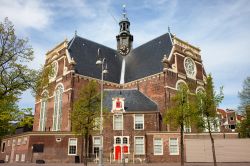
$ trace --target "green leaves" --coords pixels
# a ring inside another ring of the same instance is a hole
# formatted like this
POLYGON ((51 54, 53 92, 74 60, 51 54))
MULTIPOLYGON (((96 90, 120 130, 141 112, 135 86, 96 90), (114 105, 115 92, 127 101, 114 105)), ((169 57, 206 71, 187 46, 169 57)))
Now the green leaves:
POLYGON ((250 137, 250 77, 248 77, 244 80, 243 84, 243 88, 241 92, 239 92, 240 104, 239 109, 243 112, 241 113, 245 116, 245 120, 244 118, 241 123, 238 127, 238 131, 240 132, 240 136, 243 137, 250 137))
POLYGON ((248 77, 244 80, 243 85, 243 87, 241 91, 239 92, 240 104, 239 109, 244 112, 245 112, 246 107, 249 106, 250 106, 250 77, 248 77))
POLYGON ((183 126, 189 126, 193 124, 196 120, 196 113, 192 103, 193 101, 192 97, 189 91, 187 86, 185 84, 181 84, 177 91, 176 95, 171 99, 171 105, 170 109, 166 110, 166 113, 164 119, 165 123, 170 125, 175 128, 183 126))
POLYGON ((196 94, 196 105, 195 107, 199 113, 202 118, 203 116, 203 123, 202 123, 197 127, 206 128, 209 130, 210 130, 212 124, 217 125, 216 123, 217 113, 216 111, 219 104, 223 100, 224 96, 222 91, 223 89, 221 86, 220 91, 217 95, 216 92, 214 90, 213 80, 211 74, 209 74, 207 78, 207 83, 205 86, 205 91, 196 94))
POLYGON ((91 81, 85 86, 83 86, 79 93, 79 95, 78 99, 74 102, 72 114, 71 112, 71 118, 72 128, 73 132, 80 134, 90 133, 94 128, 98 127, 96 121, 97 118, 100 117, 100 96, 98 90, 98 85, 95 81, 91 81))
POLYGON ((32 47, 28 45, 28 40, 23 39, 19 39, 16 37, 14 27, 10 21, 6 18, 3 23, 0 23, 0 100, 7 96, 13 96, 17 97, 19 95, 24 91, 30 88, 30 87, 34 81, 33 78, 35 71, 28 68, 26 64, 33 60, 33 51, 32 47))
MULTIPOLYGON (((26 120, 23 115, 28 111, 26 110, 19 110, 17 104, 19 97, 22 93, 24 91, 32 87, 36 79, 37 71, 28 68, 27 64, 33 60, 33 49, 28 43, 28 39, 19 39, 15 34, 15 30, 13 24, 6 17, 4 22, 0 24, 0 137, 13 132, 15 127, 12 123, 26 120)), ((29 119, 31 125, 33 118, 29 119)))

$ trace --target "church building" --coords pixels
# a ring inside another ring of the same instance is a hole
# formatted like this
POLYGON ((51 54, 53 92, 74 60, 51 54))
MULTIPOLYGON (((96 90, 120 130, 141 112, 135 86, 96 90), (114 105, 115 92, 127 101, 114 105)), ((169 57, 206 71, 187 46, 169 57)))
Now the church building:
MULTIPOLYGON (((47 163, 54 162, 76 162, 80 154, 81 140, 71 132, 71 122, 70 115, 73 110, 73 103, 78 98, 80 89, 93 80, 101 84, 102 71, 96 64, 97 60, 102 59, 105 67, 109 72, 105 74, 103 83, 105 96, 103 104, 108 110, 111 118, 108 125, 103 129, 103 141, 98 133, 92 135, 90 139, 90 151, 93 161, 98 161, 98 155, 101 142, 103 142, 104 162, 115 162, 121 160, 121 153, 124 153, 126 162, 180 162, 180 134, 176 131, 170 131, 169 126, 163 123, 163 117, 170 105, 170 99, 175 95, 176 91, 181 84, 190 84, 195 85, 189 89, 193 94, 204 88, 206 76, 201 57, 200 49, 184 41, 168 31, 167 33, 153 39, 135 48, 133 46, 134 39, 130 27, 130 22, 124 9, 119 25, 119 31, 118 35, 113 37, 117 42, 117 49, 113 49, 82 37, 76 34, 71 40, 65 40, 46 53, 45 60, 45 66, 52 64, 53 68, 53 77, 50 78, 50 84, 52 88, 43 90, 41 97, 37 97, 35 104, 34 120, 33 131, 12 136, 6 136, 2 142, 0 158, 6 162, 30 162, 43 161, 47 163)), ((192 132, 191 126, 186 126, 185 132, 192 132)))

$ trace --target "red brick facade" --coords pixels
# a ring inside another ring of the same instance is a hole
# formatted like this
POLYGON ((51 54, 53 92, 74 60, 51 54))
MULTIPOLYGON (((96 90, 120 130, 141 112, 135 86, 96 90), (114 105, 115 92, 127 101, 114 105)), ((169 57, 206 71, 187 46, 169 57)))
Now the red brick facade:
MULTIPOLYGON (((175 94, 177 81, 181 80, 193 85, 190 89, 195 94, 197 87, 203 87, 204 83, 203 77, 205 77, 204 68, 199 53, 199 49, 173 36, 174 45, 168 59, 170 67, 162 69, 162 72, 123 84, 120 84, 104 81, 104 89, 130 89, 135 88, 137 89, 156 103, 159 110, 153 110, 150 112, 125 112, 123 121, 124 127, 123 136, 129 137, 129 153, 125 155, 131 160, 134 156, 140 160, 152 162, 178 162, 180 159, 180 155, 169 155, 168 142, 170 138, 174 137, 179 139, 179 134, 176 133, 156 134, 150 132, 168 131, 167 126, 162 121, 163 115, 170 105, 170 98, 175 94), (184 59, 187 57, 191 58, 195 65, 196 70, 196 74, 194 78, 189 78, 184 67, 184 59), (163 155, 152 155, 153 145, 153 139, 160 136, 163 140, 163 155), (135 137, 143 137, 145 153, 140 155, 134 154, 135 150, 135 137), (144 117, 144 126, 143 130, 134 130, 134 118, 135 114, 142 114, 144 117)), ((34 125, 33 128, 34 133, 28 136, 29 143, 23 147, 23 152, 17 146, 14 151, 27 154, 25 161, 29 162, 33 162, 39 159, 47 160, 45 162, 74 162, 74 157, 68 155, 68 144, 69 138, 74 137, 71 133, 64 134, 71 131, 70 113, 71 113, 74 100, 78 98, 79 90, 91 80, 95 80, 100 83, 99 79, 89 77, 77 74, 73 67, 77 63, 68 53, 67 46, 68 42, 64 41, 46 54, 46 59, 45 66, 54 62, 58 63, 58 69, 55 77, 50 83, 49 93, 46 110, 45 131, 39 131, 40 117, 41 113, 41 99, 37 97, 35 105, 34 125), (63 88, 62 99, 61 122, 61 127, 59 132, 53 132, 53 116, 55 108, 55 90, 60 84, 63 88), (32 146, 39 143, 44 144, 44 149, 46 153, 32 153, 32 146), (61 138, 60 142, 56 141, 57 137, 61 138), (37 131, 40 134, 36 135, 37 131)), ((110 154, 114 155, 115 147, 115 138, 122 135, 122 130, 113 130, 113 114, 110 112, 109 119, 105 124, 104 135, 104 157, 109 158, 110 154)), ((94 132, 92 136, 98 136, 98 132, 94 132)), ((90 153, 93 153, 93 148, 90 148, 90 153)), ((80 141, 78 139, 77 143, 79 147, 80 141)), ((79 148, 78 147, 77 152, 79 156, 79 148)), ((11 152, 6 150, 6 154, 11 152)), ((6 157, 1 155, 2 159, 6 157)))

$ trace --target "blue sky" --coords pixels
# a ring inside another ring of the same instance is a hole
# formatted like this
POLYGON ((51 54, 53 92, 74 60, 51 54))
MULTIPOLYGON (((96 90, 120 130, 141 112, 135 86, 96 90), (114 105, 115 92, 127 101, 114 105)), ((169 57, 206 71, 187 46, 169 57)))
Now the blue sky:
MULTIPOLYGON (((116 49, 116 41, 115 37, 119 30, 117 22, 121 16, 122 9, 122 5, 126 3, 128 15, 131 23, 131 32, 134 36, 134 48, 142 44, 167 32, 170 25, 171 32, 180 38, 196 46, 200 47, 204 66, 207 73, 212 73, 214 80, 216 89, 223 85, 225 99, 220 105, 221 108, 236 108, 239 104, 238 93, 242 88, 242 83, 245 78, 250 75, 250 0, 161 0, 69 0, 71 1, 63 0, 0 0, 0 17, 1 23, 6 16, 12 21, 19 37, 27 37, 34 49, 35 53, 35 60, 29 67, 37 68, 44 63, 45 57, 45 53, 66 38, 69 40, 73 37, 76 29, 78 35, 91 40, 116 49)), ((21 108, 30 107, 34 108, 34 99, 29 91, 24 93, 19 104, 21 108)))

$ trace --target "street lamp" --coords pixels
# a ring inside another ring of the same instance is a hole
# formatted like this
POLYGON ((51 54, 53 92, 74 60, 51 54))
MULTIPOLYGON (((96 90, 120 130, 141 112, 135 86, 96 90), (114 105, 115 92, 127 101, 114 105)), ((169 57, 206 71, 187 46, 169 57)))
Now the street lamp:
POLYGON ((98 48, 98 58, 96 62, 96 65, 101 65, 101 100, 100 117, 100 141, 101 145, 99 149, 99 166, 103 166, 103 80, 104 74, 107 74, 108 72, 107 68, 107 64, 106 59, 101 57, 100 54, 100 48, 98 48))

